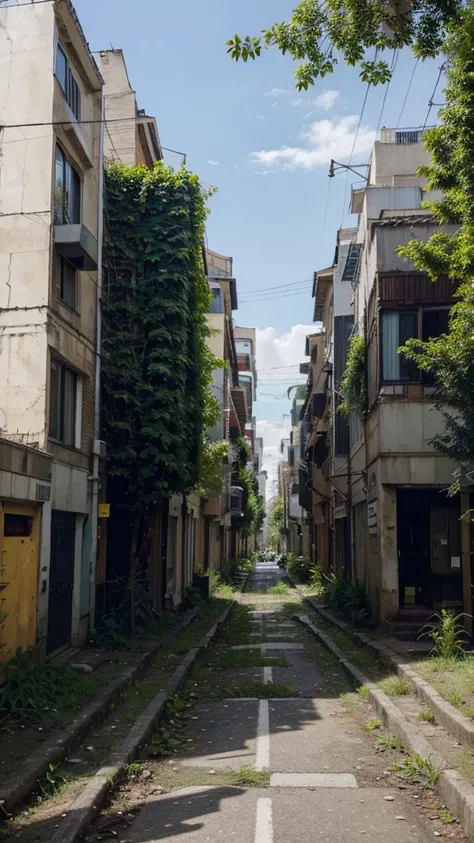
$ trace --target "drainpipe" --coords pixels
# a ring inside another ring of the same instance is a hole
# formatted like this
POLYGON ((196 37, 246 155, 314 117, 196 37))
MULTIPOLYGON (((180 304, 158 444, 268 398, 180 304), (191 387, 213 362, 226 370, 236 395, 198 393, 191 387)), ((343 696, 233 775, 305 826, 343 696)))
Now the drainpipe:
POLYGON ((91 524, 92 532, 90 569, 89 576, 89 621, 92 629, 95 625, 96 583, 96 574, 98 543, 98 531, 99 477, 100 406, 101 386, 101 353, 102 331, 102 315, 101 311, 103 274, 102 272, 104 200, 104 130, 105 108, 104 95, 102 90, 101 97, 101 121, 99 125, 99 168, 98 191, 98 261, 96 295, 96 345, 95 354, 96 358, 95 377, 94 418, 94 435, 92 485, 92 501, 91 524))

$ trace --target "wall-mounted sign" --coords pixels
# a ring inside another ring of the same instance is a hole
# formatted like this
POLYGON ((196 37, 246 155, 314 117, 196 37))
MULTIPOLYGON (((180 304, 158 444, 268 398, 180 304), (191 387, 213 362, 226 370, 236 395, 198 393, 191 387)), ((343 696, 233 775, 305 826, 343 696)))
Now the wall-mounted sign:
POLYGON ((98 507, 98 515, 99 519, 104 518, 109 518, 110 516, 110 504, 108 503, 101 503, 98 507))
POLYGON ((335 519, 341 519, 346 517, 346 509, 345 505, 343 505, 335 507, 334 514, 335 519))
POLYGON ((377 500, 368 504, 368 531, 369 535, 377 535, 378 531, 378 505, 377 500))

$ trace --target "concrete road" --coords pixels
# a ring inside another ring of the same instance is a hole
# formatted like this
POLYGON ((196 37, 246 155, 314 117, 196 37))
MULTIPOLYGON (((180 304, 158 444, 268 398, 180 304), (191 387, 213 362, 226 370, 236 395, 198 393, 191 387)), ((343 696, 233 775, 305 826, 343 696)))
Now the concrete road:
MULTIPOLYGON (((275 564, 258 565, 243 601, 255 603, 240 644, 254 650, 236 650, 236 638, 216 644, 222 671, 212 669, 215 654, 210 650, 208 667, 213 691, 228 687, 230 674, 233 684, 251 688, 258 674, 263 682, 288 684, 288 697, 260 698, 199 700, 193 708, 182 750, 170 764, 178 780, 183 775, 205 784, 178 787, 165 794, 156 793, 161 774, 152 774, 149 791, 144 794, 141 810, 121 840, 131 843, 147 843, 155 841, 262 843, 354 843, 361 840, 367 843, 405 843, 433 841, 433 836, 445 836, 444 827, 429 818, 433 797, 405 785, 385 768, 391 759, 375 747, 374 737, 340 700, 341 692, 351 691, 338 663, 326 656, 315 641, 291 619, 291 608, 284 612, 283 605, 291 597, 275 596, 273 603, 258 600, 282 575, 275 564), (214 783, 213 779, 245 768, 271 773, 268 786, 241 787, 214 783), (224 657, 230 652, 246 658, 253 652, 264 664, 230 668, 224 657), (265 664, 268 656, 278 657, 278 665, 265 664), (430 803, 424 811, 421 800, 430 803)), ((365 701, 362 718, 374 717, 365 701)), ((235 617, 230 624, 242 621, 235 617)))

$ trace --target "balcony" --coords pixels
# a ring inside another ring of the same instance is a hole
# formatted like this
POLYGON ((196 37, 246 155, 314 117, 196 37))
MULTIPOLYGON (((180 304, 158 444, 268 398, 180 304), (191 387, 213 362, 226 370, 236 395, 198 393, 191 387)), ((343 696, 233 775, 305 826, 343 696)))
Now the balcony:
POLYGON ((203 515, 207 517, 219 518, 221 514, 221 497, 220 495, 209 499, 205 502, 203 510, 203 515))
POLYGON ((77 224, 56 224, 54 227, 54 243, 60 253, 68 260, 80 271, 96 271, 98 263, 98 245, 97 240, 90 232, 85 225, 79 223, 77 224))
POLYGON ((313 463, 312 470, 312 480, 313 492, 322 499, 330 498, 330 487, 328 482, 324 476, 322 470, 313 463))
POLYGON ((247 392, 245 388, 240 386, 231 388, 232 399, 240 426, 243 432, 248 419, 247 396, 247 392))

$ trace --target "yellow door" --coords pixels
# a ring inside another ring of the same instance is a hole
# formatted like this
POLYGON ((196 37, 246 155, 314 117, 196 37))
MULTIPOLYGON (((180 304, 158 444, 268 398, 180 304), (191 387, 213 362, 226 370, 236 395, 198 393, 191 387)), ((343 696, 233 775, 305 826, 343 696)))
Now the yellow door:
POLYGON ((0 661, 6 662, 15 655, 18 648, 26 649, 35 645, 36 637, 36 623, 39 543, 39 508, 35 507, 4 502, 0 508, 0 661))

